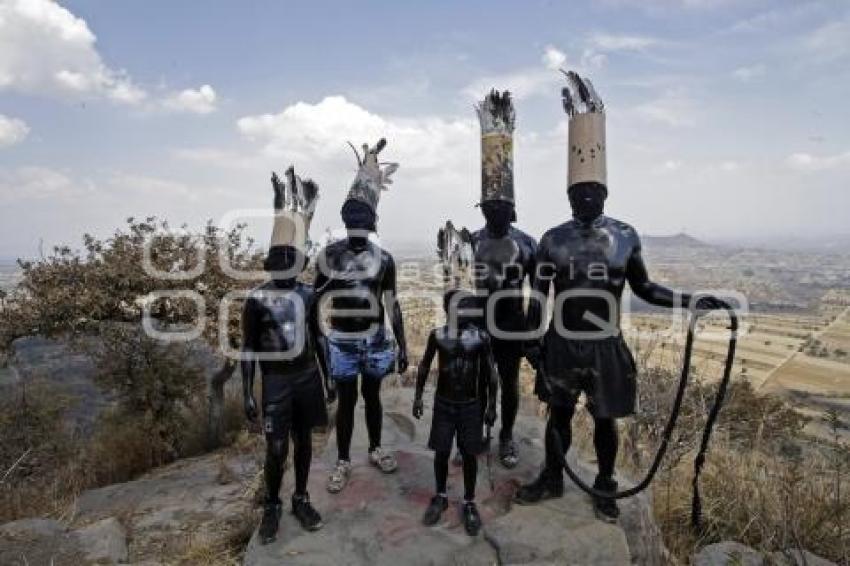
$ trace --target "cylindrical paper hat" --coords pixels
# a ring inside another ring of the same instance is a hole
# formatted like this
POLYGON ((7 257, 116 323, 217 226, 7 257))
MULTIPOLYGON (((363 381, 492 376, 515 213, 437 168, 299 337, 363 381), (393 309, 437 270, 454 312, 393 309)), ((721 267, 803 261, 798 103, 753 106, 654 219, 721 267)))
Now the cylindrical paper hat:
POLYGON ((515 113, 509 92, 500 93, 494 89, 476 107, 481 129, 481 202, 499 200, 514 203, 513 154, 513 132, 515 124, 515 113))
POLYGON ((564 72, 569 86, 562 89, 563 105, 569 119, 568 128, 568 188, 578 183, 595 182, 607 187, 607 155, 604 105, 595 90, 589 79, 582 79, 576 72, 564 72))
POLYGON ((577 114, 569 121, 568 132, 568 146, 569 150, 568 165, 568 187, 583 182, 595 182, 607 186, 605 123, 605 113, 598 112, 577 114))
POLYGON ((274 203, 274 222, 271 240, 271 248, 284 247, 290 247, 306 252, 310 226, 318 199, 318 186, 310 179, 303 180, 294 173, 294 168, 290 165, 285 174, 285 181, 281 182, 276 173, 272 172, 272 183, 275 194, 274 203))

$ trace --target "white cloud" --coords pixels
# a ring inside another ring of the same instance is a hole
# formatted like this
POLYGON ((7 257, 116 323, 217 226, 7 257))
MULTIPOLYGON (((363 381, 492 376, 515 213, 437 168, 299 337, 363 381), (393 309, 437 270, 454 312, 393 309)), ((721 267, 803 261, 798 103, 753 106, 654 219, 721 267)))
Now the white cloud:
POLYGON ((684 166, 683 162, 679 160, 674 160, 666 160, 661 163, 653 168, 654 172, 659 173, 670 173, 678 171, 684 166))
POLYGON ((9 90, 23 93, 75 98, 102 97, 124 104, 138 104, 146 98, 146 92, 133 84, 126 72, 108 67, 102 60, 95 46, 96 38, 85 21, 51 0, 4 0, 0 5, 0 91, 9 90))
POLYGON ((562 51, 553 46, 550 45, 545 48, 542 59, 545 66, 550 69, 557 70, 563 66, 567 59, 566 54, 562 51))
POLYGON ((603 67, 607 62, 607 55, 598 52, 590 48, 587 48, 583 50, 581 58, 581 68, 586 70, 591 69, 595 70, 603 67))
POLYGON ((833 155, 819 156, 803 152, 791 154, 786 160, 786 164, 793 169, 802 172, 808 172, 825 171, 850 166, 850 150, 839 154, 833 155))
POLYGON ((629 35, 622 35, 603 33, 595 33, 590 36, 589 41, 590 45, 597 50, 610 52, 615 51, 642 51, 662 43, 659 39, 647 36, 629 35))
POLYGON ((164 106, 169 109, 176 111, 200 114, 207 114, 215 111, 217 98, 216 93, 211 85, 206 84, 196 89, 186 89, 167 98, 163 102, 164 106))
POLYGON ((190 186, 184 182, 141 174, 119 171, 107 178, 104 185, 112 190, 118 190, 123 196, 132 193, 138 197, 146 197, 162 199, 171 199, 180 198, 194 200, 200 197, 203 192, 196 186, 190 186))
POLYGON ((379 116, 349 101, 344 96, 329 96, 314 104, 299 102, 287 107, 281 113, 247 116, 237 120, 237 128, 246 138, 263 143, 263 150, 267 155, 324 162, 341 160, 353 169, 354 159, 345 141, 349 140, 358 147, 364 142, 372 143, 385 136, 389 143, 385 151, 387 160, 400 160, 403 170, 406 164, 433 173, 446 173, 456 153, 469 151, 477 142, 478 126, 474 119, 449 119, 433 117, 404 118, 379 116))
POLYGON ((667 12, 672 8, 679 7, 683 8, 706 9, 714 9, 731 4, 740 0, 604 0, 608 3, 614 5, 631 5, 647 9, 659 10, 667 12))
MULTIPOLYGON (((478 196, 479 162, 479 126, 472 112, 461 118, 427 116, 409 117, 379 115, 340 96, 328 96, 316 103, 300 102, 290 105, 278 113, 242 117, 237 122, 237 128, 247 140, 259 144, 259 151, 251 150, 251 156, 262 162, 246 178, 255 178, 257 185, 267 187, 267 172, 273 169, 279 171, 293 163, 300 174, 313 178, 319 184, 323 200, 314 222, 317 232, 324 226, 339 226, 338 209, 356 172, 356 162, 346 140, 359 149, 362 143, 374 144, 382 136, 389 142, 380 159, 401 164, 388 193, 382 196, 379 214, 382 233, 392 233, 408 240, 421 239, 421 231, 444 222, 449 212, 474 216, 476 211, 471 206, 478 196)), ((190 157, 201 158, 201 153, 190 157)), ((266 195, 265 187, 259 194, 266 195)))
POLYGON ((850 17, 848 19, 833 21, 819 27, 806 38, 804 44, 808 51, 820 62, 828 62, 838 60, 850 56, 850 17))
POLYGON ((738 161, 728 160, 720 163, 719 167, 721 171, 730 173, 735 172, 741 169, 741 165, 738 161))
POLYGON ((695 118, 696 112, 694 103, 682 92, 677 90, 669 90, 660 97, 652 101, 639 105, 635 109, 636 114, 646 121, 666 125, 672 127, 686 127, 695 125, 695 118))
POLYGON ((90 188, 83 185, 75 184, 66 174, 46 167, 34 166, 24 166, 11 169, 0 169, 0 200, 7 202, 27 199, 38 200, 64 198, 84 192, 90 188))
MULTIPOLYGON (((541 59, 542 66, 538 65, 525 67, 512 71, 479 77, 471 82, 461 90, 463 95, 471 100, 478 101, 493 88, 501 90, 509 90, 516 100, 522 100, 536 95, 557 93, 563 85, 563 77, 558 69, 565 66, 569 58, 566 53, 549 44, 544 50, 541 59)), ((585 49, 578 64, 573 63, 569 66, 580 73, 590 69, 597 69, 604 65, 606 58, 604 54, 598 53, 590 49, 585 49)))
POLYGON ((475 80, 462 89, 462 93, 471 100, 479 101, 491 89, 509 90, 515 99, 520 100, 536 95, 551 92, 558 87, 562 79, 560 73, 547 68, 532 67, 506 73, 485 76, 475 80))
POLYGON ((26 123, 20 119, 8 117, 0 113, 0 148, 10 146, 19 143, 25 139, 29 133, 30 129, 26 123))
POLYGON ((762 64, 754 64, 756 65, 737 67, 732 73, 733 77, 743 82, 747 82, 764 75, 766 71, 766 67, 762 64))

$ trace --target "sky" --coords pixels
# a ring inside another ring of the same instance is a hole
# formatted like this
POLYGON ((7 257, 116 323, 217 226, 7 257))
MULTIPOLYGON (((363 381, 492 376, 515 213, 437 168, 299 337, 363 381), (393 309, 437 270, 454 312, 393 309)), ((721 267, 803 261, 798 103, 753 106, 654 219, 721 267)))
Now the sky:
POLYGON ((559 101, 563 78, 557 68, 573 69, 591 78, 607 108, 609 187, 607 213, 633 225, 643 234, 687 233, 712 241, 818 238, 850 234, 850 4, 844 0, 668 0, 404 2, 377 1, 217 2, 0 0, 0 257, 33 256, 57 243, 78 246, 84 233, 106 236, 129 216, 156 216, 194 229, 210 219, 221 225, 241 217, 260 241, 268 238, 268 224, 237 211, 271 208, 270 172, 293 164, 300 175, 315 179, 321 192, 313 233, 340 226, 339 210, 357 167, 347 141, 358 145, 387 137, 383 158, 401 164, 390 190, 381 197, 378 232, 388 245, 435 241, 436 229, 448 219, 474 229, 480 227, 479 128, 473 105, 492 88, 511 90, 516 103, 515 168, 518 226, 535 237, 570 217, 566 191, 566 118, 559 101))

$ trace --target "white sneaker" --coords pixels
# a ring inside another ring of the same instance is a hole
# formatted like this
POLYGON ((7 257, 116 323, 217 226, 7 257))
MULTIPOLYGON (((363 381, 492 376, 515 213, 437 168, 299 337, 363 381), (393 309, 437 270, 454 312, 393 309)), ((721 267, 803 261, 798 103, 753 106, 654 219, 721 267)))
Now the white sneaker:
POLYGON ((349 461, 339 460, 331 473, 330 473, 327 485, 328 493, 340 493, 347 483, 351 472, 351 465, 349 461))
POLYGON ((382 472, 387 474, 395 472, 398 466, 395 457, 389 452, 379 446, 369 453, 369 459, 372 464, 380 469, 382 472))

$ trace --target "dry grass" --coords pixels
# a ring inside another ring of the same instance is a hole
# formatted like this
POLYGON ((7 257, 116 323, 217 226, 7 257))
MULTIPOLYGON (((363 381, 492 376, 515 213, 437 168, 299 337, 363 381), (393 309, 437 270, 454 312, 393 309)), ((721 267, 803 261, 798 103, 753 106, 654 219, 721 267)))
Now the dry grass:
MULTIPOLYGON (((678 558, 687 561, 700 546, 724 540, 735 540, 765 552, 790 549, 805 549, 842 564, 850 564, 850 529, 845 526, 850 508, 846 478, 850 462, 850 448, 840 443, 837 431, 832 442, 816 441, 802 434, 807 419, 776 397, 756 394, 746 379, 740 376, 732 383, 714 435, 702 476, 703 526, 698 533, 690 526, 692 460, 716 386, 697 381, 691 385, 667 458, 653 485, 654 513, 669 550, 678 558)), ((623 423, 619 466, 634 478, 643 473, 657 445, 658 433, 668 414, 675 376, 669 372, 646 366, 641 371, 641 407, 638 416, 623 423)), ((592 422, 586 416, 577 421, 579 444, 589 451, 592 422)), ((832 420, 838 427, 837 416, 832 420)))
MULTIPOLYGON (((842 564, 850 564, 850 527, 843 526, 850 514, 847 482, 850 460, 847 447, 839 444, 837 437, 831 442, 810 438, 803 431, 809 419, 777 396, 758 394, 744 370, 733 379, 711 443, 701 481, 704 529, 698 534, 690 525, 692 462, 720 371, 717 363, 709 364, 696 361, 681 415, 664 462, 652 487, 653 511, 669 550, 675 558, 685 564, 699 547, 722 540, 735 540, 766 552, 800 547, 842 564)), ((622 420, 617 469, 626 477, 639 478, 645 473, 672 405, 681 359, 681 348, 657 338, 631 344, 639 367, 639 406, 637 416, 622 420)), ((587 412, 579 409, 573 422, 575 447, 588 459, 593 459, 593 422, 587 412)), ((407 323, 416 329, 409 338, 411 352, 421 351, 429 327, 438 321, 429 319, 407 323)), ((525 403, 544 409, 533 398, 533 372, 524 363, 521 370, 521 389, 525 403)))
POLYGON ((253 533, 255 522, 253 516, 241 522, 245 527, 234 532, 218 533, 214 535, 190 535, 181 554, 173 561, 173 565, 235 566, 241 564, 242 553, 253 533))
MULTIPOLYGON (((158 435, 152 434, 156 429, 145 415, 128 414, 118 409, 105 412, 98 420, 90 437, 80 437, 66 430, 62 414, 68 402, 42 391, 44 386, 34 383, 0 400, 0 475, 6 479, 0 484, 0 522, 35 516, 62 518, 68 514, 76 497, 84 490, 130 480, 154 468, 179 458, 203 453, 207 418, 204 398, 198 398, 186 409, 177 447, 157 442, 158 435)), ((227 398, 225 410, 225 436, 228 443, 234 443, 243 427, 241 401, 234 395, 227 398)))
POLYGON ((257 517, 253 511, 247 511, 237 517, 229 518, 222 526, 221 531, 211 534, 190 534, 181 552, 171 564, 177 565, 234 566, 242 563, 242 556, 257 525, 257 517))

